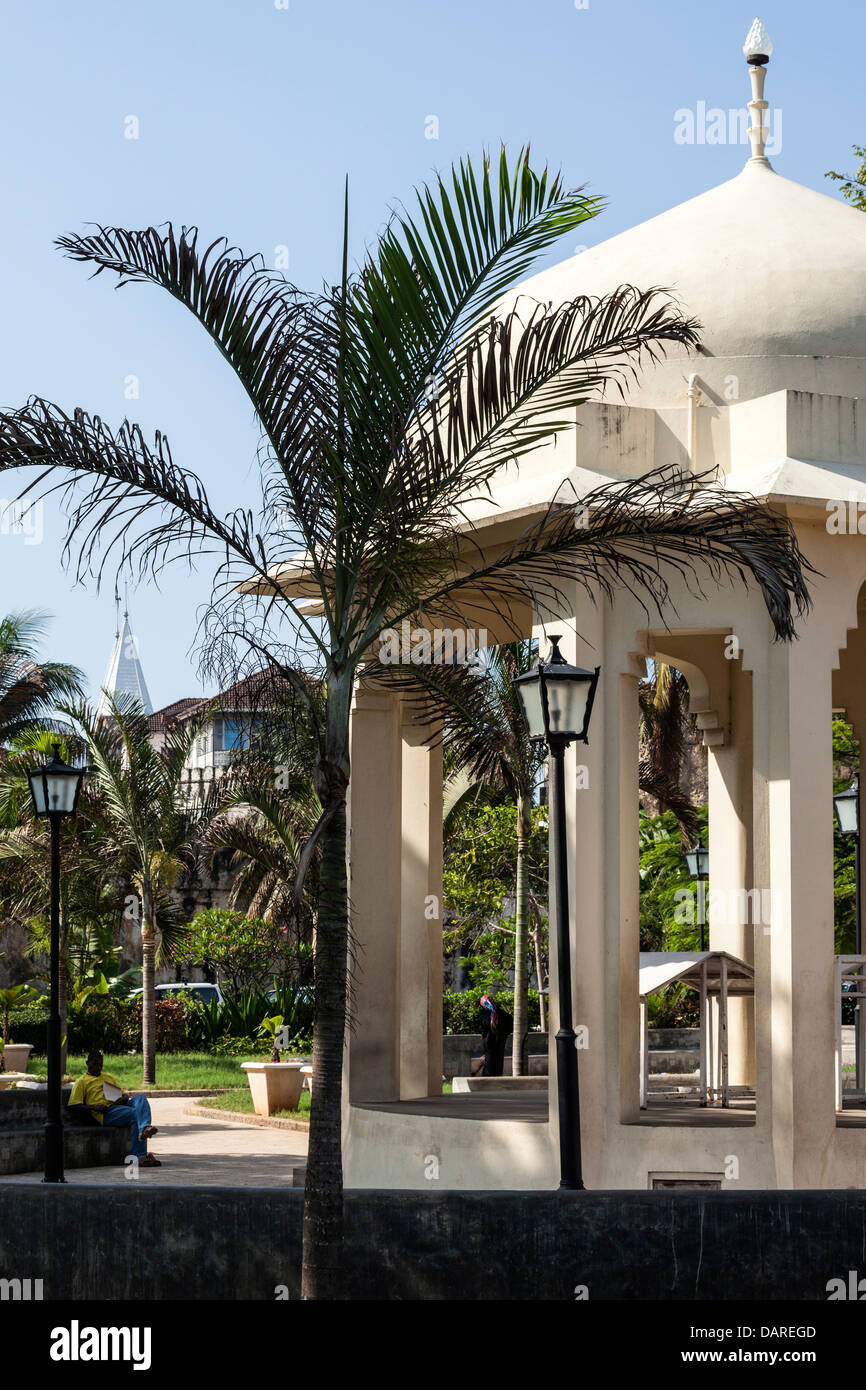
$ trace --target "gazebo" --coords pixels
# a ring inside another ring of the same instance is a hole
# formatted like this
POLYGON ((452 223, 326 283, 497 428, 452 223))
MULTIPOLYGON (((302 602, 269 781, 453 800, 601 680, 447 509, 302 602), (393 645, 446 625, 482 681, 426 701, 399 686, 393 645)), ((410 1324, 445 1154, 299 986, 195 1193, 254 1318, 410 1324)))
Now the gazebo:
MULTIPOLYGON (((727 960, 727 1083, 707 1065, 707 1088, 755 1087, 757 1112, 737 1132, 738 1183, 752 1188, 860 1187, 866 1153, 866 1113, 837 1116, 834 1071, 836 1037, 831 720, 841 709, 862 741, 866 722, 866 216, 842 201, 785 179, 767 159, 763 71, 752 66, 750 156, 737 176, 524 282, 517 299, 563 302, 624 286, 668 286, 704 327, 699 359, 671 354, 632 383, 622 400, 591 399, 574 411, 574 429, 504 470, 469 518, 475 551, 503 547, 561 496, 586 497, 598 483, 626 483, 664 465, 760 499, 789 518, 809 564, 812 605, 791 644, 777 642, 761 595, 704 573, 701 586, 675 581, 664 613, 652 618, 628 592, 593 601, 563 578, 562 655, 580 667, 602 667, 589 744, 566 754, 572 981, 578 1032, 584 1175, 590 1188, 640 1188, 666 1172, 717 1173, 731 1142, 732 1107, 696 1106, 687 1123, 658 1121, 641 1108, 641 1046, 638 845, 638 685, 650 662, 665 662, 684 674, 707 754, 711 859, 709 956, 719 964, 719 995, 706 985, 721 1012, 721 964, 727 960), (731 962, 752 973, 748 991, 733 987, 731 962)), ((353 705, 350 870, 356 972, 345 1064, 344 1152, 346 1185, 428 1189, 432 1173, 453 1188, 550 1188, 558 1183, 556 1098, 536 1117, 478 1116, 442 1093, 442 755, 399 694, 361 679, 353 705)), ((467 629, 487 628, 490 641, 546 634, 539 612, 513 607, 508 631, 483 594, 474 594, 464 610, 467 629)), ((707 146, 706 159, 728 158, 726 148, 707 146)))

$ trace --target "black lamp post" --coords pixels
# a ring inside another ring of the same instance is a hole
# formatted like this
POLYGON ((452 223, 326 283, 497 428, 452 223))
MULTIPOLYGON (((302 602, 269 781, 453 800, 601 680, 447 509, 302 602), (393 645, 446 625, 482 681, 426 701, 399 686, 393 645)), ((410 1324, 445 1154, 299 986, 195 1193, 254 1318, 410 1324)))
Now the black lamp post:
POLYGON ((551 808, 556 864, 558 991, 559 1026, 556 1036, 557 1075, 561 1173, 560 1189, 584 1189, 582 1177, 578 1063, 572 1013, 564 763, 565 749, 576 740, 587 742, 587 732, 601 668, 589 671, 566 664, 557 646, 562 637, 551 635, 552 650, 548 662, 538 662, 531 672, 517 678, 517 685, 532 742, 546 742, 552 761, 551 808))
MULTIPOLYGON (((855 859, 855 955, 861 955, 861 889, 859 811, 859 778, 855 778, 850 787, 834 796, 834 805, 841 835, 854 839, 855 859)), ((859 996, 855 1004, 855 1053, 856 1067, 855 1084, 857 1092, 861 1091, 863 1080, 863 1063, 860 1033, 860 1001, 859 996)), ((856 986, 858 996, 863 986, 859 980, 856 986)), ((858 977, 863 973, 859 966, 857 972, 858 977)))
POLYGON ((699 948, 702 953, 705 949, 705 934, 706 912, 705 886, 709 878, 709 850, 703 846, 699 838, 698 844, 685 853, 685 858, 690 875, 697 883, 698 920, 699 928, 699 948))
POLYGON ((87 768, 67 765, 59 757, 59 745, 54 743, 53 758, 28 774, 36 815, 49 819, 51 842, 50 880, 50 1014, 47 1026, 47 1116, 45 1128, 45 1182, 64 1182, 64 1167, 61 1098, 62 1079, 61 1062, 61 1024, 59 1010, 60 930, 60 823, 63 818, 75 813, 81 784, 87 768))

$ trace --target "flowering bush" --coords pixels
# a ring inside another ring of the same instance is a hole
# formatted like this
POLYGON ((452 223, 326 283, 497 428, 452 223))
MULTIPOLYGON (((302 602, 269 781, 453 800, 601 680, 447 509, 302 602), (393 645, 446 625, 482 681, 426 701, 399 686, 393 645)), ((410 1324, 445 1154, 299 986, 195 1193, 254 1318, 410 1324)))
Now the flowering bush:
POLYGON ((226 909, 208 909, 196 914, 173 953, 173 960, 179 964, 202 966, 215 973, 231 994, 238 995, 246 989, 266 987, 275 978, 298 978, 309 960, 310 948, 298 942, 289 928, 226 909))

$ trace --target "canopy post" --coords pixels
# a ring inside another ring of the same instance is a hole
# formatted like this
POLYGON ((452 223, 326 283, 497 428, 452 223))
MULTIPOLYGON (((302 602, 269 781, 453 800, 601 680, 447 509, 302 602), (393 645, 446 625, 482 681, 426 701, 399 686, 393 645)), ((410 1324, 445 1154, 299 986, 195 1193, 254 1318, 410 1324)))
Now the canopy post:
POLYGON ((646 1109, 648 1100, 649 1060, 648 1055, 649 1050, 648 1027, 648 1002, 647 997, 642 995, 640 999, 641 1031, 641 1074, 640 1097, 640 1108, 646 1109))
POLYGON ((707 1002, 707 969, 705 959, 701 964, 700 991, 700 1016, 699 1020, 700 1036, 700 1074, 699 1078, 700 1104, 703 1108, 707 1103, 707 1069, 709 1025, 707 1002))
POLYGON ((719 1046, 721 1101, 722 1107, 727 1107, 729 1102, 728 1093, 728 964, 726 956, 721 956, 721 974, 719 1004, 719 1046))
POLYGON ((835 961, 835 1075, 836 1111, 841 1112, 843 1107, 842 1090, 842 1000, 843 965, 841 960, 838 956, 835 961))

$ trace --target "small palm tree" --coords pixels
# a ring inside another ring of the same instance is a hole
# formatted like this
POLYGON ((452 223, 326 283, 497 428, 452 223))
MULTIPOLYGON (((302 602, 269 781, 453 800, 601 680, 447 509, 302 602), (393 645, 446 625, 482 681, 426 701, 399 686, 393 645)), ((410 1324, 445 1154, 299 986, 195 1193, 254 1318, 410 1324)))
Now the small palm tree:
POLYGON ((346 848, 350 705, 359 668, 372 657, 383 628, 423 619, 463 627, 467 591, 507 609, 515 598, 542 613, 560 614, 570 585, 609 596, 622 584, 657 607, 668 595, 665 573, 755 579, 780 638, 793 635, 795 612, 807 603, 802 560, 788 519, 722 488, 667 472, 554 503, 515 540, 485 555, 463 520, 502 468, 573 425, 576 406, 633 379, 641 362, 698 342, 697 328, 659 291, 622 286, 607 295, 552 305, 506 298, 543 251, 600 210, 601 202, 532 167, 526 150, 511 168, 503 150, 497 169, 486 159, 478 170, 468 159, 418 191, 418 211, 395 216, 355 275, 349 273, 347 198, 338 284, 305 294, 262 262, 218 241, 202 248, 195 228, 102 229, 58 239, 69 256, 119 280, 157 285, 193 314, 236 374, 263 429, 260 499, 253 505, 246 484, 239 508, 223 516, 212 507, 202 479, 176 465, 162 433, 150 445, 137 425, 126 421, 114 432, 99 417, 33 398, 19 410, 0 413, 0 470, 39 466, 53 489, 62 477, 71 509, 69 543, 78 542, 77 575, 97 574, 114 543, 124 562, 146 577, 174 556, 214 551, 221 559, 206 639, 212 667, 224 656, 273 661, 302 693, 301 666, 316 665, 326 693, 324 718, 315 720, 314 783, 323 810, 297 874, 320 848, 313 1095, 304 1210, 302 1298, 339 1297, 343 1259, 342 1096, 349 948, 346 848))
POLYGON ((5 748, 24 735, 44 729, 59 703, 80 697, 84 677, 82 672, 73 666, 55 662, 41 662, 37 656, 37 649, 47 627, 47 615, 34 612, 22 612, 5 616, 0 621, 0 746, 5 748))
POLYGON ((230 850, 233 875, 229 896, 229 907, 242 909, 247 915, 297 928, 298 939, 309 939, 312 926, 311 905, 316 899, 317 872, 310 873, 305 882, 306 896, 296 893, 295 888, 303 852, 313 833, 322 810, 308 769, 289 762, 285 752, 275 779, 274 764, 255 757, 245 760, 223 779, 219 792, 219 809, 201 834, 200 853, 211 864, 216 853, 230 850))
POLYGON ((166 909, 169 893, 193 858, 195 840, 215 813, 217 790, 213 782, 196 798, 184 798, 181 793, 181 774, 209 716, 205 711, 193 719, 167 726, 162 745, 156 749, 151 739, 147 716, 138 700, 129 694, 105 692, 109 718, 99 718, 87 703, 64 708, 87 747, 95 795, 88 804, 89 814, 111 841, 118 865, 123 867, 140 894, 142 958, 142 1029, 143 1085, 155 1083, 155 968, 162 946, 169 950, 175 925, 166 909))

